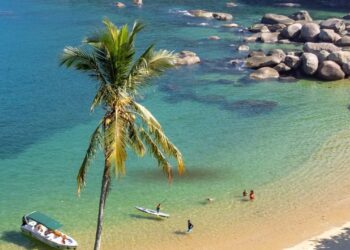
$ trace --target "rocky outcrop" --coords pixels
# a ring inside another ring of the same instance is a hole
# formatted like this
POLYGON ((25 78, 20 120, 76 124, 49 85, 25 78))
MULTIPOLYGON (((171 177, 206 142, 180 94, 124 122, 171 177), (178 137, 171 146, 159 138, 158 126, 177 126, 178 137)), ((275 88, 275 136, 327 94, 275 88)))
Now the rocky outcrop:
POLYGON ((281 36, 288 39, 293 40, 294 40, 299 37, 301 31, 302 25, 301 23, 295 23, 293 24, 288 26, 284 28, 281 32, 281 36))
POLYGON ((312 42, 317 41, 318 37, 320 33, 320 26, 316 23, 307 23, 302 26, 300 36, 302 40, 308 42, 312 42))
POLYGON ((321 28, 326 29, 331 29, 338 33, 344 31, 345 29, 345 24, 343 20, 335 18, 331 18, 321 22, 320 24, 321 28))
POLYGON ((319 70, 318 71, 318 77, 323 80, 332 81, 344 79, 345 75, 340 66, 336 63, 332 61, 324 61, 320 66, 319 70))
POLYGON ((313 21, 313 20, 308 12, 309 11, 303 10, 296 12, 289 16, 292 19, 297 21, 301 20, 309 22, 313 21))
POLYGON ((318 59, 316 55, 311 53, 303 53, 302 58, 301 56, 302 64, 302 68, 303 72, 307 75, 312 75, 317 71, 318 67, 318 59))
POLYGON ((261 21, 261 23, 268 24, 281 24, 290 25, 294 23, 295 21, 292 19, 288 17, 283 15, 279 15, 270 13, 264 15, 261 21))
POLYGON ((333 30, 331 29, 321 29, 319 36, 320 41, 324 42, 328 42, 333 43, 340 39, 342 37, 333 30))
POLYGON ((279 78, 279 74, 278 71, 272 68, 268 67, 264 67, 257 70, 250 74, 250 78, 253 79, 258 80, 275 79, 279 78))
POLYGON ((280 32, 279 34, 279 32, 275 32, 271 33, 269 32, 265 32, 267 33, 261 33, 261 38, 260 38, 262 42, 267 43, 276 43, 278 40, 280 32))
POLYGON ((251 68, 272 67, 273 67, 280 63, 282 60, 279 56, 273 55, 270 56, 253 56, 246 59, 245 66, 251 68))
POLYGON ((346 46, 350 46, 350 36, 343 36, 341 39, 337 40, 336 45, 342 47, 346 46))
POLYGON ((316 53, 322 50, 328 51, 330 53, 342 50, 340 48, 331 43, 313 43, 309 42, 304 44, 303 49, 305 52, 316 53))
POLYGON ((294 55, 287 55, 285 58, 284 63, 289 67, 293 69, 294 69, 298 68, 301 63, 301 61, 299 57, 294 55))
POLYGON ((330 54, 329 55, 327 58, 328 60, 333 61, 339 64, 340 65, 342 65, 346 63, 350 62, 350 51, 338 51, 330 54))
POLYGON ((200 63, 200 59, 196 54, 196 53, 189 51, 183 51, 178 54, 177 53, 177 58, 175 64, 178 65, 188 65, 200 63))

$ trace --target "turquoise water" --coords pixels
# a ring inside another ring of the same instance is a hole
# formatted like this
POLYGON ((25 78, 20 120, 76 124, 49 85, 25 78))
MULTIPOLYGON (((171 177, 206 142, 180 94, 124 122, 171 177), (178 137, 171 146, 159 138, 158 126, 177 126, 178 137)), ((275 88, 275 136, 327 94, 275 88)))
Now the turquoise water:
MULTIPOLYGON (((226 63, 231 59, 245 56, 236 52, 235 47, 244 35, 236 29, 222 29, 219 22, 194 19, 184 16, 181 11, 195 8, 212 9, 233 13, 238 24, 246 26, 258 20, 263 13, 270 11, 289 13, 295 9, 288 9, 241 5, 234 9, 225 9, 225 0, 219 3, 212 1, 149 1, 141 8, 129 6, 123 10, 114 8, 111 1, 14 1, 4 0, 0 6, 0 25, 3 35, 0 41, 0 128, 0 233, 0 249, 9 249, 9 243, 16 248, 35 249, 39 247, 17 233, 21 217, 25 213, 36 209, 47 213, 62 221, 68 232, 81 228, 93 234, 97 210, 102 161, 100 154, 88 173, 87 186, 79 199, 76 195, 75 177, 86 149, 89 137, 102 112, 89 113, 89 105, 95 90, 95 84, 86 76, 58 67, 58 57, 65 45, 78 45, 84 36, 99 26, 103 17, 108 17, 117 24, 131 23, 138 18, 148 26, 138 37, 137 47, 143 49, 150 43, 156 42, 157 47, 176 51, 187 50, 195 51, 202 58, 202 64, 176 69, 157 79, 142 93, 141 102, 150 109, 162 124, 167 134, 183 153, 187 169, 186 174, 169 185, 154 161, 150 158, 139 159, 130 153, 127 165, 127 175, 114 182, 107 206, 107 225, 128 223, 135 220, 132 216, 133 206, 139 205, 151 207, 162 201, 169 211, 195 209, 204 198, 209 196, 227 199, 247 188, 258 189, 265 184, 278 180, 296 170, 330 137, 348 127, 350 119, 350 88, 346 82, 339 84, 321 84, 310 81, 302 81, 294 83, 270 82, 254 83, 246 79, 246 70, 233 68, 226 63), (218 34, 222 39, 218 41, 209 41, 207 37, 218 34)), ((340 16, 345 13, 335 11, 311 10, 311 14, 317 18, 340 16)), ((267 49, 272 46, 255 45, 267 49)))

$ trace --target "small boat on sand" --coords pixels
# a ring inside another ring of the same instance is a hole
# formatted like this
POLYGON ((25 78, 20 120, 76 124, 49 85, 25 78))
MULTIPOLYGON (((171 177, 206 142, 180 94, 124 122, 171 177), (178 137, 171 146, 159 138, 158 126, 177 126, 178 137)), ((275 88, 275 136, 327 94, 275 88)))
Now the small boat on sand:
POLYGON ((155 210, 153 210, 141 207, 136 206, 135 208, 140 211, 148 214, 160 217, 164 217, 168 218, 170 215, 165 213, 159 212, 158 212, 155 210))
POLYGON ((58 222, 54 220, 46 215, 36 211, 33 212, 22 217, 22 222, 21 229, 23 233, 44 243, 52 247, 59 249, 76 249, 78 246, 77 242, 71 237, 62 233, 58 229, 63 226, 58 222))

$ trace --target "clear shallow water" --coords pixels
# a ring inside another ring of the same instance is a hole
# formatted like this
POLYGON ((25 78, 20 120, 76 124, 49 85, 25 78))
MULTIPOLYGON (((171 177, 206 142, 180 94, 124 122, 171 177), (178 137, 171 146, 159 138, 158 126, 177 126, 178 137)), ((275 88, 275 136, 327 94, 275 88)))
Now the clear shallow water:
MULTIPOLYGON (((88 114, 89 106, 96 85, 87 78, 77 73, 58 67, 58 57, 65 45, 78 45, 83 37, 100 25, 102 17, 106 16, 118 24, 131 23, 138 18, 147 24, 146 30, 139 35, 137 46, 141 49, 155 41, 158 47, 179 51, 185 49, 194 51, 204 60, 201 65, 176 69, 154 82, 143 94, 143 102, 158 118, 167 134, 183 152, 188 170, 184 177, 175 179, 174 184, 170 186, 151 158, 139 159, 130 154, 127 175, 114 183, 113 190, 108 200, 106 224, 112 226, 116 220, 122 224, 132 223, 143 228, 146 222, 136 220, 132 217, 134 205, 154 206, 157 202, 164 201, 165 209, 171 212, 196 210, 205 197, 211 196, 225 200, 247 188, 255 189, 284 177, 304 166, 304 162, 330 137, 346 128, 350 118, 350 113, 347 107, 350 102, 350 89, 346 83, 321 85, 315 82, 301 81, 297 83, 266 82, 253 83, 245 79, 247 72, 229 67, 226 62, 232 58, 241 57, 230 44, 238 45, 243 35, 236 30, 222 29, 219 22, 191 18, 182 15, 179 10, 199 8, 220 10, 234 13, 236 23, 246 26, 259 19, 263 13, 270 11, 282 13, 292 12, 293 9, 249 7, 243 4, 234 9, 227 9, 223 6, 215 7, 218 3, 191 1, 172 1, 171 7, 164 1, 152 1, 141 8, 129 7, 120 10, 113 7, 110 1, 61 1, 57 2, 37 1, 3 1, 0 10, 10 13, 0 16, 3 37, 0 41, 0 104, 0 215, 1 219, 0 230, 3 234, 0 243, 0 248, 8 249, 8 244, 15 242, 18 248, 32 246, 32 242, 16 234, 21 216, 28 211, 39 210, 50 214, 63 222, 68 232, 82 228, 93 235, 97 210, 102 160, 101 155, 90 169, 87 188, 78 199, 75 194, 76 188, 75 177, 85 151, 89 137, 99 118, 99 112, 88 114), (223 39, 219 41, 208 41, 207 36, 218 35, 223 39), (204 27, 198 24, 207 23, 204 27)), ((344 14, 333 11, 314 10, 310 13, 317 18, 344 14)), ((262 45, 266 49, 272 46, 262 45)))

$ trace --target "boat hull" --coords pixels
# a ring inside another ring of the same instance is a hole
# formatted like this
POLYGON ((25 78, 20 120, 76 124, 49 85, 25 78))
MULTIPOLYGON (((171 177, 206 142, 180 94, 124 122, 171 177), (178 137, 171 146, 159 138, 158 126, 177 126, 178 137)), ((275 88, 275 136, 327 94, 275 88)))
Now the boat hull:
POLYGON ((45 237, 33 230, 30 226, 26 225, 22 226, 21 225, 21 229, 22 233, 39 241, 54 248, 59 249, 77 249, 77 244, 71 245, 65 245, 54 242, 45 237))

